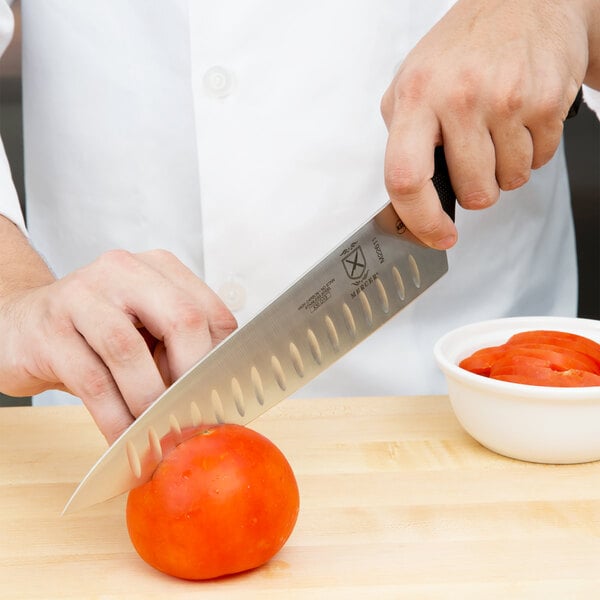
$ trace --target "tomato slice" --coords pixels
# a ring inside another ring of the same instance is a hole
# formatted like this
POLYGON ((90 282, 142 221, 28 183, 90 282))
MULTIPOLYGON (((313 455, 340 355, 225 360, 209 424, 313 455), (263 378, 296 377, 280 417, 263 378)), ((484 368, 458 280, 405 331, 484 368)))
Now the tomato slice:
POLYGON ((459 362, 459 366, 474 373, 492 378, 533 385, 564 387, 581 386, 600 386, 600 345, 590 339, 574 334, 551 330, 532 330, 513 335, 505 344, 480 349, 459 362))
POLYGON ((510 345, 527 343, 544 344, 550 344, 579 352, 588 356, 600 367, 600 344, 599 344, 588 338, 575 334, 565 332, 550 330, 534 330, 517 333, 513 335, 506 343, 510 345))
POLYGON ((553 369, 546 360, 529 356, 515 355, 507 356, 493 366, 490 373, 490 378, 517 383, 532 385, 558 387, 577 387, 600 386, 600 375, 577 369, 570 369, 561 371, 553 369))
POLYGON ((468 357, 462 360, 459 364, 460 367, 479 375, 489 376, 493 364, 505 354, 506 349, 506 345, 500 345, 502 346, 489 347, 478 350, 468 357))
MULTIPOLYGON (((600 374, 600 366, 587 355, 569 348, 565 348, 551 344, 541 344, 507 344, 505 349, 504 356, 525 356, 543 359, 549 363, 549 367, 555 370, 563 371, 571 369, 576 369, 596 374, 600 374)), ((500 357, 500 361, 504 357, 500 357)))

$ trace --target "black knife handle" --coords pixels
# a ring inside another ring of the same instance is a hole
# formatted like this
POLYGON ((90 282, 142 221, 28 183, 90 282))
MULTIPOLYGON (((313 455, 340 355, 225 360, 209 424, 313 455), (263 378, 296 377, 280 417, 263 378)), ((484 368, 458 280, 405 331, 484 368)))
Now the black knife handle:
MULTIPOLYGON (((437 192, 441 203, 445 211, 454 221, 455 215, 456 195, 452 187, 443 148, 442 146, 437 146, 434 152, 434 173, 432 181, 437 192)), ((582 88, 580 88, 573 103, 570 108, 568 113, 566 119, 572 118, 577 114, 582 102, 583 93, 582 88)))
POLYGON ((570 108, 566 117, 566 119, 572 118, 577 115, 583 99, 583 90, 584 89, 580 88, 573 103, 570 108))
POLYGON ((443 146, 436 146, 434 153, 434 172, 432 181, 436 190, 443 208, 447 214, 451 217, 454 222, 455 218, 456 195, 452 186, 445 157, 443 146))

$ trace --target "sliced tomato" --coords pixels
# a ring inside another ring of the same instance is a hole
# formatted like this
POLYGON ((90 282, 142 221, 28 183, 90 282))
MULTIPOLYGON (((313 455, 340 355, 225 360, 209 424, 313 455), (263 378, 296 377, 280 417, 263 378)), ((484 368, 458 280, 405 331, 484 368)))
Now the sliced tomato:
POLYGON ((505 357, 492 367, 489 378, 530 385, 558 387, 577 387, 600 386, 600 375, 577 369, 570 369, 561 371, 553 369, 545 359, 516 355, 505 357))
POLYGON ((533 385, 565 387, 569 386, 600 386, 600 344, 582 336, 564 332, 549 330, 534 330, 515 334, 504 344, 481 349, 459 362, 459 366, 474 373, 493 378, 533 385))
POLYGON ((534 330, 517 333, 513 335, 506 343, 511 345, 527 343, 544 344, 550 344, 579 352, 586 355, 590 358, 600 367, 600 345, 589 338, 575 334, 565 332, 550 330, 534 330))
MULTIPOLYGON (((549 363, 550 368, 561 371, 572 369, 576 369, 591 372, 589 373, 600 374, 600 366, 587 355, 569 348, 564 348, 551 344, 527 344, 523 343, 518 345, 506 344, 505 349, 504 356, 525 356, 543 359, 549 363)), ((498 359, 502 360, 503 356, 498 359)))
POLYGON ((467 370, 480 375, 489 376, 493 364, 505 354, 506 345, 500 345, 502 346, 489 347, 478 350, 468 357, 462 360, 459 364, 460 367, 467 370))

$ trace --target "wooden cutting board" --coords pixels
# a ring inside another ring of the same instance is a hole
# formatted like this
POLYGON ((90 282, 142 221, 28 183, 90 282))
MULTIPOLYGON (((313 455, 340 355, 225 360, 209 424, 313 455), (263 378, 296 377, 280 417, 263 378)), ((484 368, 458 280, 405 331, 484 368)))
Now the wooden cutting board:
POLYGON ((5 599, 73 599, 284 598, 372 598, 517 599, 591 599, 600 597, 600 462, 567 466, 547 466, 520 462, 490 453, 464 433, 454 418, 446 397, 423 397, 287 400, 252 424, 285 452, 297 475, 301 494, 301 509, 297 527, 285 547, 270 563, 252 572, 211 582, 185 582, 163 575, 141 562, 129 542, 124 520, 124 496, 64 518, 59 514, 78 482, 106 448, 103 440, 83 407, 0 408, 0 598, 5 599))

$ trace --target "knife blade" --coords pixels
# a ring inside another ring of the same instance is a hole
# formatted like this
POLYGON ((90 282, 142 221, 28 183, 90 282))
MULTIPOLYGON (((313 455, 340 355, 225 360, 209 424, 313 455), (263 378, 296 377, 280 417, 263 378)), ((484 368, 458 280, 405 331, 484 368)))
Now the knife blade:
MULTIPOLYGON (((446 252, 432 249, 417 242, 403 227, 391 205, 387 204, 251 320, 218 345, 165 391, 108 449, 79 484, 63 510, 63 514, 79 510, 121 494, 149 480, 163 456, 165 439, 180 443, 200 426, 226 422, 245 425, 302 387, 379 328, 438 280, 448 269, 446 252)), ((454 219, 455 196, 451 186, 442 147, 435 152, 435 171, 432 180, 446 212, 454 219)))

